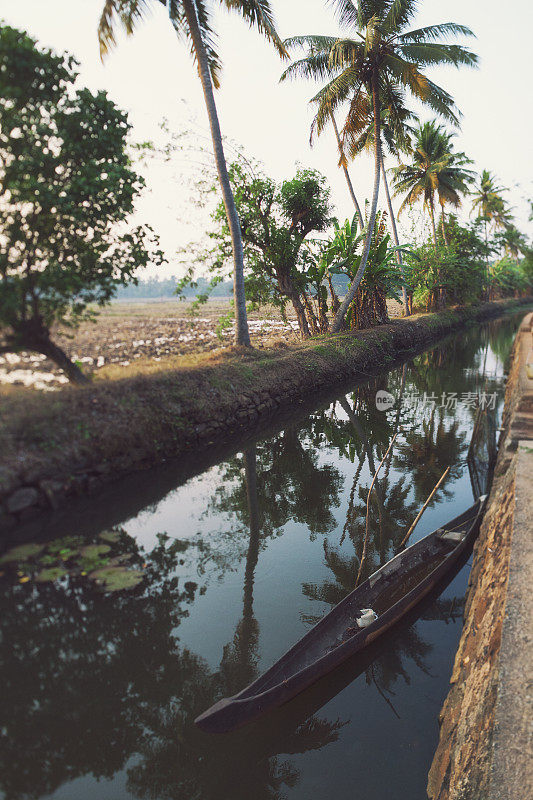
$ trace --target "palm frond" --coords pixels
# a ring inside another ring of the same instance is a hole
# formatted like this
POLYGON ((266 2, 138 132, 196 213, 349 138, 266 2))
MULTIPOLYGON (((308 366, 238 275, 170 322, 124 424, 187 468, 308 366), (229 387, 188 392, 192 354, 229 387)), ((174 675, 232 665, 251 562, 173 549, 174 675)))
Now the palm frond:
POLYGON ((429 92, 429 81, 418 69, 416 65, 394 54, 390 54, 384 59, 384 63, 392 76, 396 80, 403 86, 410 90, 413 95, 426 102, 429 92))
POLYGON ((469 37, 475 35, 470 28, 456 23, 445 23, 429 26, 407 32, 398 36, 398 42, 402 43, 419 42, 434 42, 447 37, 461 35, 469 37))
POLYGON ((250 26, 256 28, 273 44, 280 55, 285 58, 289 56, 283 42, 279 36, 276 29, 274 17, 269 0, 223 0, 224 5, 231 11, 236 11, 247 21, 250 26))
POLYGON ((283 72, 280 78, 280 82, 292 79, 298 79, 303 78, 317 81, 331 77, 331 69, 329 61, 329 53, 319 54, 307 57, 294 62, 283 72))
POLYGON ((357 4, 359 12, 358 24, 361 29, 367 26, 372 17, 377 17, 382 20, 388 11, 391 4, 391 0, 358 0, 357 4))
POLYGON ((342 26, 349 27, 360 26, 360 14, 358 6, 362 4, 352 2, 352 0, 329 0, 329 4, 335 8, 335 15, 342 26))
POLYGON ((397 33, 405 27, 415 15, 417 10, 418 4, 417 0, 393 0, 388 11, 382 22, 382 29, 384 34, 388 36, 397 33))
POLYGON ((458 45, 452 45, 437 43, 408 43, 399 45, 395 48, 403 57, 416 63, 423 66, 445 64, 451 64, 457 67, 462 65, 474 67, 478 64, 478 56, 468 49, 458 45))
POLYGON ((102 59, 116 46, 116 28, 117 22, 121 24, 127 34, 131 36, 136 26, 147 16, 151 3, 147 0, 105 0, 98 26, 98 34, 100 53, 102 59))
POLYGON ((360 41, 351 39, 337 39, 330 51, 330 63, 332 67, 344 67, 348 65, 360 64, 364 58, 365 54, 365 50, 364 43, 360 41))
POLYGON ((428 106, 439 116, 456 126, 459 126, 462 114, 456 106, 450 94, 445 90, 427 78, 429 92, 425 101, 428 106))
POLYGON ((311 102, 321 105, 325 104, 335 108, 340 104, 346 101, 352 94, 358 90, 360 83, 359 73, 356 67, 350 66, 329 82, 312 98, 311 102))
POLYGON ((290 37, 284 40, 284 44, 287 50, 298 48, 307 49, 308 54, 313 54, 325 52, 329 52, 339 37, 320 35, 303 35, 299 36, 290 37))

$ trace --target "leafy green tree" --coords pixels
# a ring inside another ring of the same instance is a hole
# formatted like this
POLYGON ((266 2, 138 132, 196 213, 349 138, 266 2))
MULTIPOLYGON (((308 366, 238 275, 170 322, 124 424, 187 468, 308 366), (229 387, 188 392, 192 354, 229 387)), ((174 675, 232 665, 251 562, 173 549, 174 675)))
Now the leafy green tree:
POLYGON ((407 281, 409 285, 410 303, 419 306, 425 306, 426 310, 436 310, 448 304, 474 302, 482 296, 486 281, 484 262, 485 246, 479 235, 478 225, 463 227, 458 224, 456 217, 452 215, 448 222, 448 246, 441 236, 436 245, 429 242, 407 252, 405 268, 407 281))
POLYGON ((489 272, 489 288, 490 298, 519 296, 524 291, 528 289, 531 285, 530 280, 518 262, 510 256, 506 255, 491 266, 489 272))
MULTIPOLYGON (((238 213, 232 192, 214 94, 214 89, 219 87, 221 64, 217 49, 216 37, 211 24, 211 6, 206 0, 160 0, 168 9, 170 20, 178 36, 185 41, 190 48, 197 65, 208 115, 219 182, 232 243, 234 294, 236 314, 236 344, 250 347, 250 340, 247 319, 244 283, 244 254, 238 213)), ((115 43, 115 26, 117 17, 129 35, 135 29, 155 0, 105 0, 99 27, 99 36, 102 55, 115 43)), ((251 27, 255 26, 276 48, 281 55, 285 56, 285 49, 277 34, 269 0, 220 0, 221 5, 232 11, 237 11, 251 27)))
POLYGON ((400 208, 400 213, 408 205, 413 205, 421 199, 430 213, 434 243, 437 247, 437 233, 435 217, 435 205, 437 198, 442 207, 442 233, 447 244, 447 236, 444 221, 444 207, 447 202, 458 208, 461 203, 461 194, 468 192, 468 184, 474 180, 474 173, 465 166, 473 162, 463 153, 455 153, 451 141, 452 136, 433 120, 420 126, 415 133, 410 164, 402 164, 394 170, 394 180, 395 194, 407 193, 400 208))
POLYGON ((355 36, 351 38, 324 36, 300 36, 291 38, 285 43, 288 48, 302 47, 307 51, 306 57, 293 63, 284 74, 283 78, 302 77, 318 80, 328 79, 328 83, 317 96, 318 104, 317 131, 328 122, 338 106, 350 99, 355 110, 359 102, 364 103, 364 93, 372 98, 375 133, 375 150, 374 188, 366 240, 360 265, 349 290, 335 317, 332 327, 332 332, 338 332, 366 269, 377 210, 381 167, 381 94, 385 85, 402 86, 440 115, 457 122, 457 117, 451 96, 420 71, 426 67, 442 64, 475 65, 478 59, 472 52, 458 45, 443 44, 438 40, 450 35, 473 35, 468 28, 453 23, 441 24, 413 30, 406 30, 417 9, 417 0, 367 0, 357 3, 347 0, 334 0, 340 24, 355 36))
POLYGON ((35 41, 21 31, 4 25, 0 30, 0 225, 2 232, 0 244, 0 320, 1 330, 0 352, 30 350, 46 355, 61 367, 72 381, 81 382, 87 378, 50 336, 54 326, 72 327, 93 315, 89 304, 105 304, 113 295, 116 287, 132 279, 136 270, 162 255, 154 250, 155 239, 147 227, 128 228, 128 221, 144 182, 130 166, 127 145, 129 126, 126 114, 117 108, 102 91, 96 94, 76 87, 76 63, 71 56, 37 48, 35 41))
MULTIPOLYGON (((273 180, 250 169, 240 160, 231 164, 229 172, 237 208, 240 218, 247 265, 251 273, 247 281, 250 296, 262 301, 267 298, 282 307, 289 301, 295 310, 301 335, 307 337, 310 333, 307 313, 310 307, 306 291, 307 282, 303 246, 310 234, 326 231, 332 221, 330 194, 324 177, 314 170, 300 169, 294 178, 277 185, 273 180)), ((215 231, 209 235, 216 244, 203 255, 215 272, 223 273, 231 251, 231 236, 223 204, 220 204, 214 213, 215 231)))

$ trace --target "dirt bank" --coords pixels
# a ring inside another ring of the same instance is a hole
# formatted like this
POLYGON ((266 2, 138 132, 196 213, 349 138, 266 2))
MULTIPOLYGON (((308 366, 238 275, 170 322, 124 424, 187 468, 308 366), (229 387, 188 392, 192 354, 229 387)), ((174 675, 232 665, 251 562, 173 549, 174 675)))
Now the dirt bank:
POLYGON ((521 306, 517 301, 505 301, 403 319, 360 333, 312 340, 288 349, 245 352, 235 351, 196 367, 173 369, 156 362, 128 377, 127 367, 116 379, 96 380, 89 388, 67 388, 45 395, 29 392, 1 398, 0 447, 0 528, 10 528, 35 516, 42 508, 59 506, 68 495, 91 491, 125 473, 193 452, 208 450, 253 427, 259 432, 276 418, 314 397, 333 391, 346 382, 361 379, 438 341, 443 336, 464 327, 496 317, 521 306))
POLYGON ((507 386, 503 428, 494 479, 486 515, 475 548, 463 629, 451 680, 451 688, 440 715, 440 740, 428 778, 428 796, 434 800, 516 800, 533 796, 533 769, 531 759, 531 732, 533 669, 531 625, 533 610, 531 587, 533 576, 533 505, 533 380, 528 378, 527 363, 533 360, 532 314, 524 322, 515 342, 512 365, 507 386))

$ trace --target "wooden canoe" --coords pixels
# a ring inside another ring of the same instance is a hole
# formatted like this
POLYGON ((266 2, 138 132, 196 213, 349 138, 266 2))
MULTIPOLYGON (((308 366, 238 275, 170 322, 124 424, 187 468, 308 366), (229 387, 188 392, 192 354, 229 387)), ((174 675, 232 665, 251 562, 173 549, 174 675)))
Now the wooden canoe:
POLYGON ((413 608, 452 568, 477 535, 486 497, 482 496, 469 510, 399 553, 347 596, 266 672, 233 697, 224 698, 196 718, 195 723, 204 731, 218 733, 231 731, 257 718, 266 712, 287 702, 351 656, 375 640, 413 608), (363 609, 374 609, 378 618, 366 628, 358 628, 356 621, 363 609), (459 541, 449 541, 442 535, 449 532, 462 535, 459 541))

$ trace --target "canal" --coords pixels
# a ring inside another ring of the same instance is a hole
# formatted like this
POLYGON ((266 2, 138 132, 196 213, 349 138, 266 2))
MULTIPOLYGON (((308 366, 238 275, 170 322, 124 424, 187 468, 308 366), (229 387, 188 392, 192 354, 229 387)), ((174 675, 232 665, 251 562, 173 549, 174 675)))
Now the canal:
POLYGON ((370 507, 370 536, 364 570, 365 577, 390 558, 438 479, 449 465, 449 474, 413 535, 414 541, 466 509, 487 482, 487 443, 496 432, 503 404, 506 366, 521 314, 464 331, 388 373, 372 377, 330 403, 169 490, 159 500, 139 509, 145 475, 103 497, 46 521, 35 523, 17 550, 7 549, 0 564, 0 687, 0 793, 5 800, 48 798, 55 800, 330 800, 424 800, 428 771, 438 738, 438 714, 446 693, 461 626, 470 561, 466 558, 449 580, 382 639, 277 712, 232 734, 211 736, 196 729, 192 720, 219 698, 236 693, 272 663, 353 588, 363 544, 367 496, 372 478, 395 432, 397 440, 380 473, 370 507), (474 461, 466 462, 475 425, 477 445, 474 461), (376 392, 383 393, 386 408, 376 406, 376 392))

